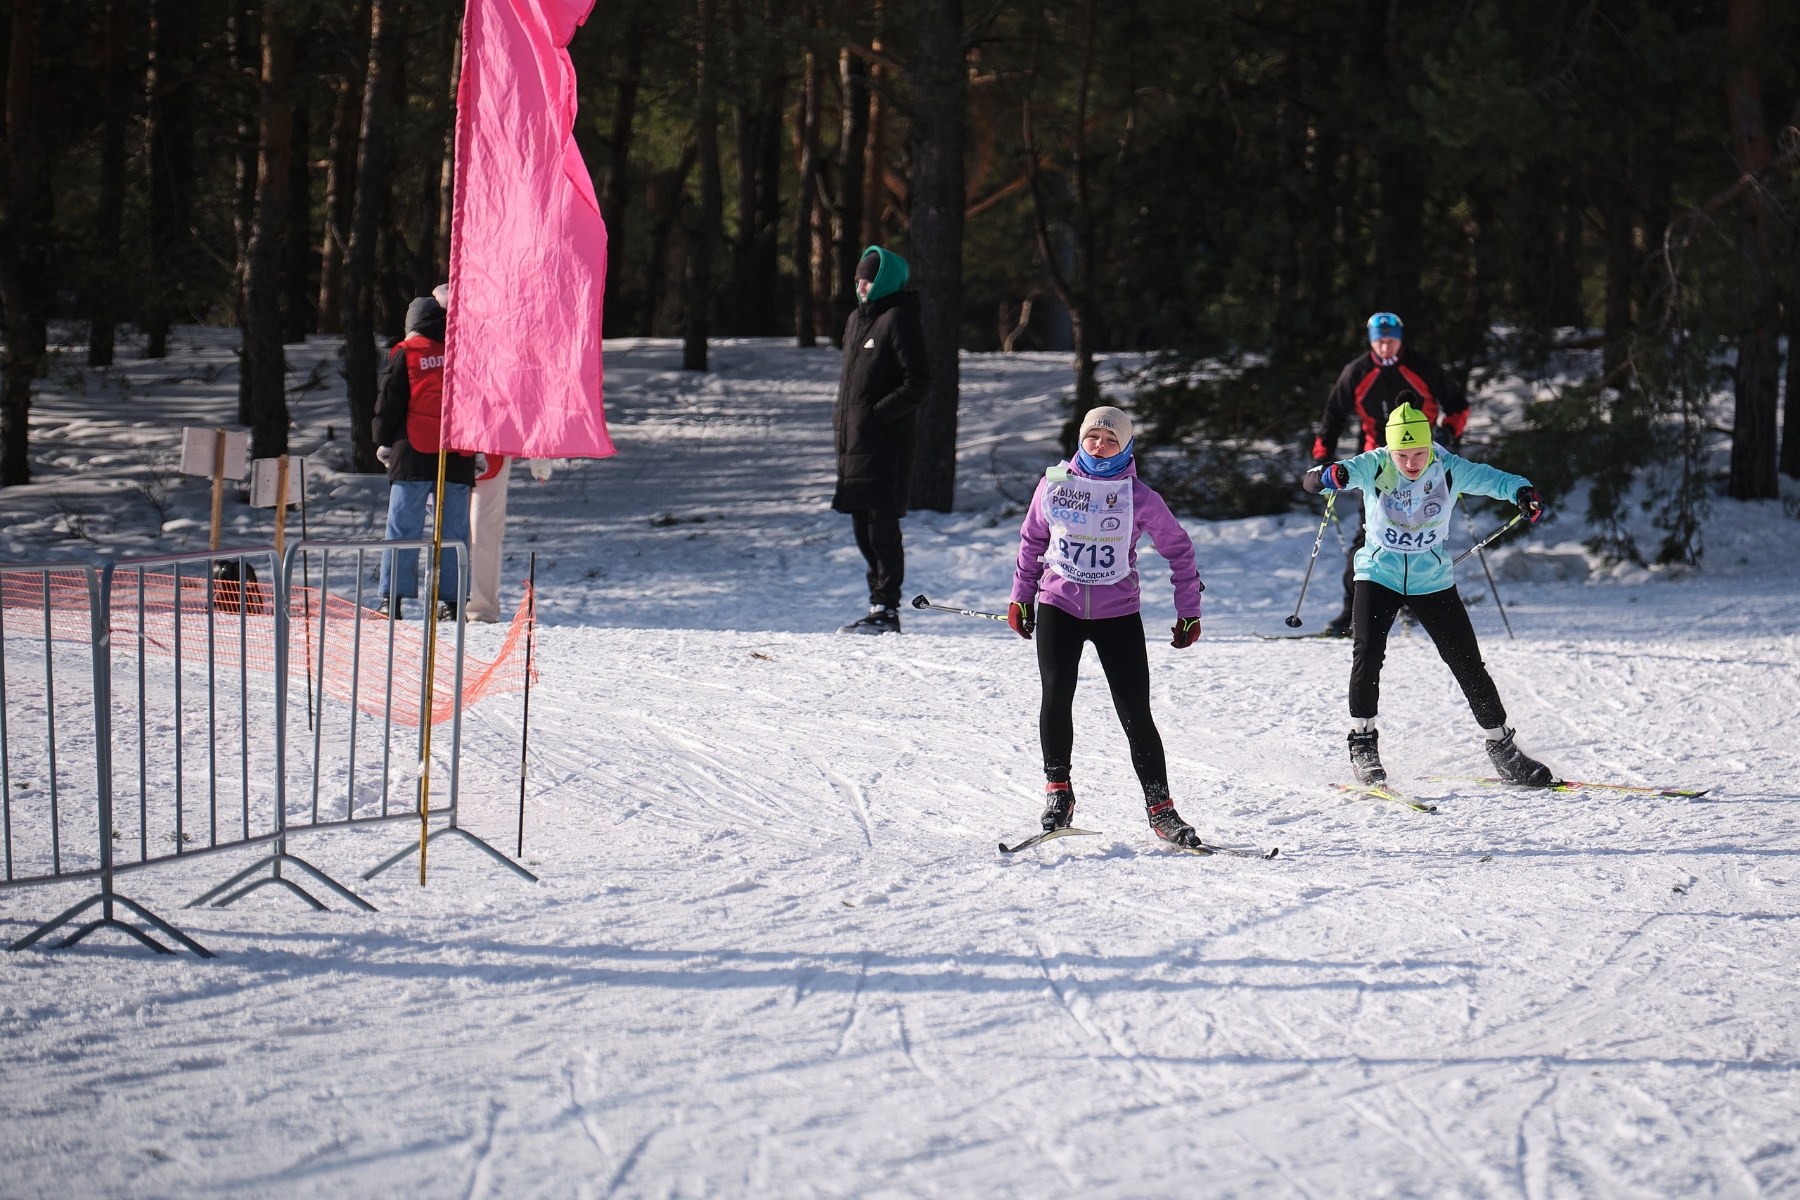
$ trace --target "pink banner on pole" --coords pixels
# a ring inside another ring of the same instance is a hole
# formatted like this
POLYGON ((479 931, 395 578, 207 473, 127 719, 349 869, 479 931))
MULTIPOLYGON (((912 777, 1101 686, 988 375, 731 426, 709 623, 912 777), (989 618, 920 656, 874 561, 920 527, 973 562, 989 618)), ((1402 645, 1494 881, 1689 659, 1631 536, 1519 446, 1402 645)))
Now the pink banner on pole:
POLYGON ((611 456, 616 450, 606 431, 602 389, 601 329, 607 235, 589 174, 571 134, 577 110, 576 79, 566 46, 593 8, 594 0, 467 0, 457 104, 445 386, 444 444, 450 448, 530 458, 611 456))

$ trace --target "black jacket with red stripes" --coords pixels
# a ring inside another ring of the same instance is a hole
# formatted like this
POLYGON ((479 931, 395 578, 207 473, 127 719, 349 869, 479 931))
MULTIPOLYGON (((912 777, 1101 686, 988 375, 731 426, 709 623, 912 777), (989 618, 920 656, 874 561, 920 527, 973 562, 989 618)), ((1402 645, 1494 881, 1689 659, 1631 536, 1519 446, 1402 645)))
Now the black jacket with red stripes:
POLYGON ((1337 458, 1337 445, 1345 423, 1355 417, 1360 423, 1362 438, 1354 453, 1380 448, 1389 414, 1399 404, 1402 393, 1410 392, 1417 396, 1415 403, 1436 427, 1446 430, 1451 438, 1460 438, 1468 422, 1468 401, 1459 383, 1429 357, 1403 345, 1397 363, 1383 367, 1366 351, 1346 365, 1328 395, 1312 454, 1315 461, 1331 461, 1337 458))

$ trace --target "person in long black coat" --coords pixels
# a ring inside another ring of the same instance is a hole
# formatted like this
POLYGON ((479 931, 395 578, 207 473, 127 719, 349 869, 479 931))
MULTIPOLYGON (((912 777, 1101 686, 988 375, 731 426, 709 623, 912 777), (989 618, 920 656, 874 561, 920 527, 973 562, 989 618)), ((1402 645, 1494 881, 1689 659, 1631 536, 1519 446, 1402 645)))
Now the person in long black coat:
POLYGON ((869 612, 839 631, 876 634, 899 631, 899 605, 904 574, 904 556, 900 522, 906 511, 918 411, 930 387, 918 293, 905 287, 910 270, 902 257, 880 246, 870 246, 859 263, 856 275, 858 304, 846 323, 841 379, 833 415, 838 474, 832 509, 851 515, 857 544, 868 566, 869 612))

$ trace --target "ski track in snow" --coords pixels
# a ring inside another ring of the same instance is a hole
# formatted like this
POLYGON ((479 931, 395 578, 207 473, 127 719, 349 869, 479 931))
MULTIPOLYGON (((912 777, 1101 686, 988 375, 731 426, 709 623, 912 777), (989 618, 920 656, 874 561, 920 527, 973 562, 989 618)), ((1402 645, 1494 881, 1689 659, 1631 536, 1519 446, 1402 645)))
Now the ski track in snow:
MULTIPOLYGON (((1034 650, 994 623, 906 609, 902 638, 845 638, 828 632, 861 610, 862 563, 829 500, 835 355, 760 342, 716 342, 711 374, 682 374, 676 344, 627 340, 607 345, 609 414, 619 458, 564 466, 545 486, 514 473, 508 579, 536 549, 542 605, 524 837, 532 887, 448 841, 432 852, 430 886, 399 870, 362 884, 359 873, 412 836, 401 827, 296 835, 294 850, 364 893, 381 911, 312 913, 272 888, 227 910, 181 907, 250 857, 245 851, 122 875, 120 886, 221 955, 159 959, 105 934, 68 951, 0 956, 0 1194, 605 1196, 1790 1195, 1800 1193, 1797 929, 1800 524, 1776 504, 1713 503, 1707 569, 1680 581, 1642 570, 1582 581, 1540 578, 1526 548, 1581 538, 1554 521, 1489 553, 1518 638, 1507 639, 1476 563, 1461 583, 1521 744, 1569 778, 1714 787, 1703 800, 1597 792, 1537 793, 1429 778, 1488 773, 1468 710, 1423 633, 1396 630, 1383 683, 1383 754, 1397 785, 1441 805, 1435 816, 1341 794, 1347 642, 1257 640, 1291 610, 1317 517, 1190 523, 1206 585, 1205 638, 1190 652, 1170 650, 1167 567, 1146 547, 1143 564, 1153 699, 1180 808, 1210 840, 1282 849, 1275 861, 1170 854, 1151 838, 1102 677, 1090 653, 1076 700, 1077 822, 1102 833, 1002 858, 993 842, 1032 831, 1040 803, 1034 650)), ((14 560, 93 555, 66 533, 63 509, 102 504, 88 528, 120 552, 165 551, 204 533, 205 486, 177 484, 171 511, 203 522, 165 535, 132 490, 146 479, 142 448, 235 403, 229 334, 185 331, 182 357, 127 365, 33 407, 37 486, 0 492, 0 544, 14 560), (117 376, 132 379, 130 403, 95 402, 117 376)), ((965 359, 958 512, 908 517, 908 594, 993 611, 1006 599, 1021 498, 1052 454, 1068 366, 1059 355, 965 359)), ((462 784, 465 824, 507 851, 517 835, 519 698, 498 696, 466 714, 462 784)), ((378 527, 385 486, 334 470, 340 384, 296 394, 295 446, 309 448, 312 536, 349 538, 378 527)), ((10 941, 87 893, 75 884, 0 892, 0 936, 10 941)), ((1334 606, 1337 552, 1327 540, 1308 621, 1334 606)), ((267 539, 256 513, 227 510, 238 545, 267 539)), ((297 378, 333 344, 289 348, 297 378)), ((470 651, 491 653, 501 631, 475 627, 470 651)))

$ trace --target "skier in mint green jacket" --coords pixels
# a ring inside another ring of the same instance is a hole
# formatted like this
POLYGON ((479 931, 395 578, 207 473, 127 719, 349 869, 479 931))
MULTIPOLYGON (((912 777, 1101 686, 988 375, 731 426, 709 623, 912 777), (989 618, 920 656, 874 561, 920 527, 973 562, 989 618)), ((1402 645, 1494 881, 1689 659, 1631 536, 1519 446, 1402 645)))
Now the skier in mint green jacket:
POLYGON ((1459 683, 1487 740, 1487 753, 1500 775, 1512 783, 1543 788, 1555 782, 1550 768, 1519 751, 1493 679, 1485 667, 1467 611, 1455 588, 1447 535, 1456 497, 1466 493, 1513 501, 1534 524, 1544 513, 1543 501, 1526 478, 1462 458, 1432 444, 1430 419, 1408 402, 1392 411, 1385 429, 1386 446, 1309 470, 1302 481, 1309 493, 1361 490, 1368 539, 1355 558, 1352 624, 1354 643, 1349 695, 1351 727, 1348 737, 1350 759, 1359 781, 1371 785, 1385 782, 1376 729, 1381 671, 1392 623, 1402 606, 1410 609, 1459 683))

